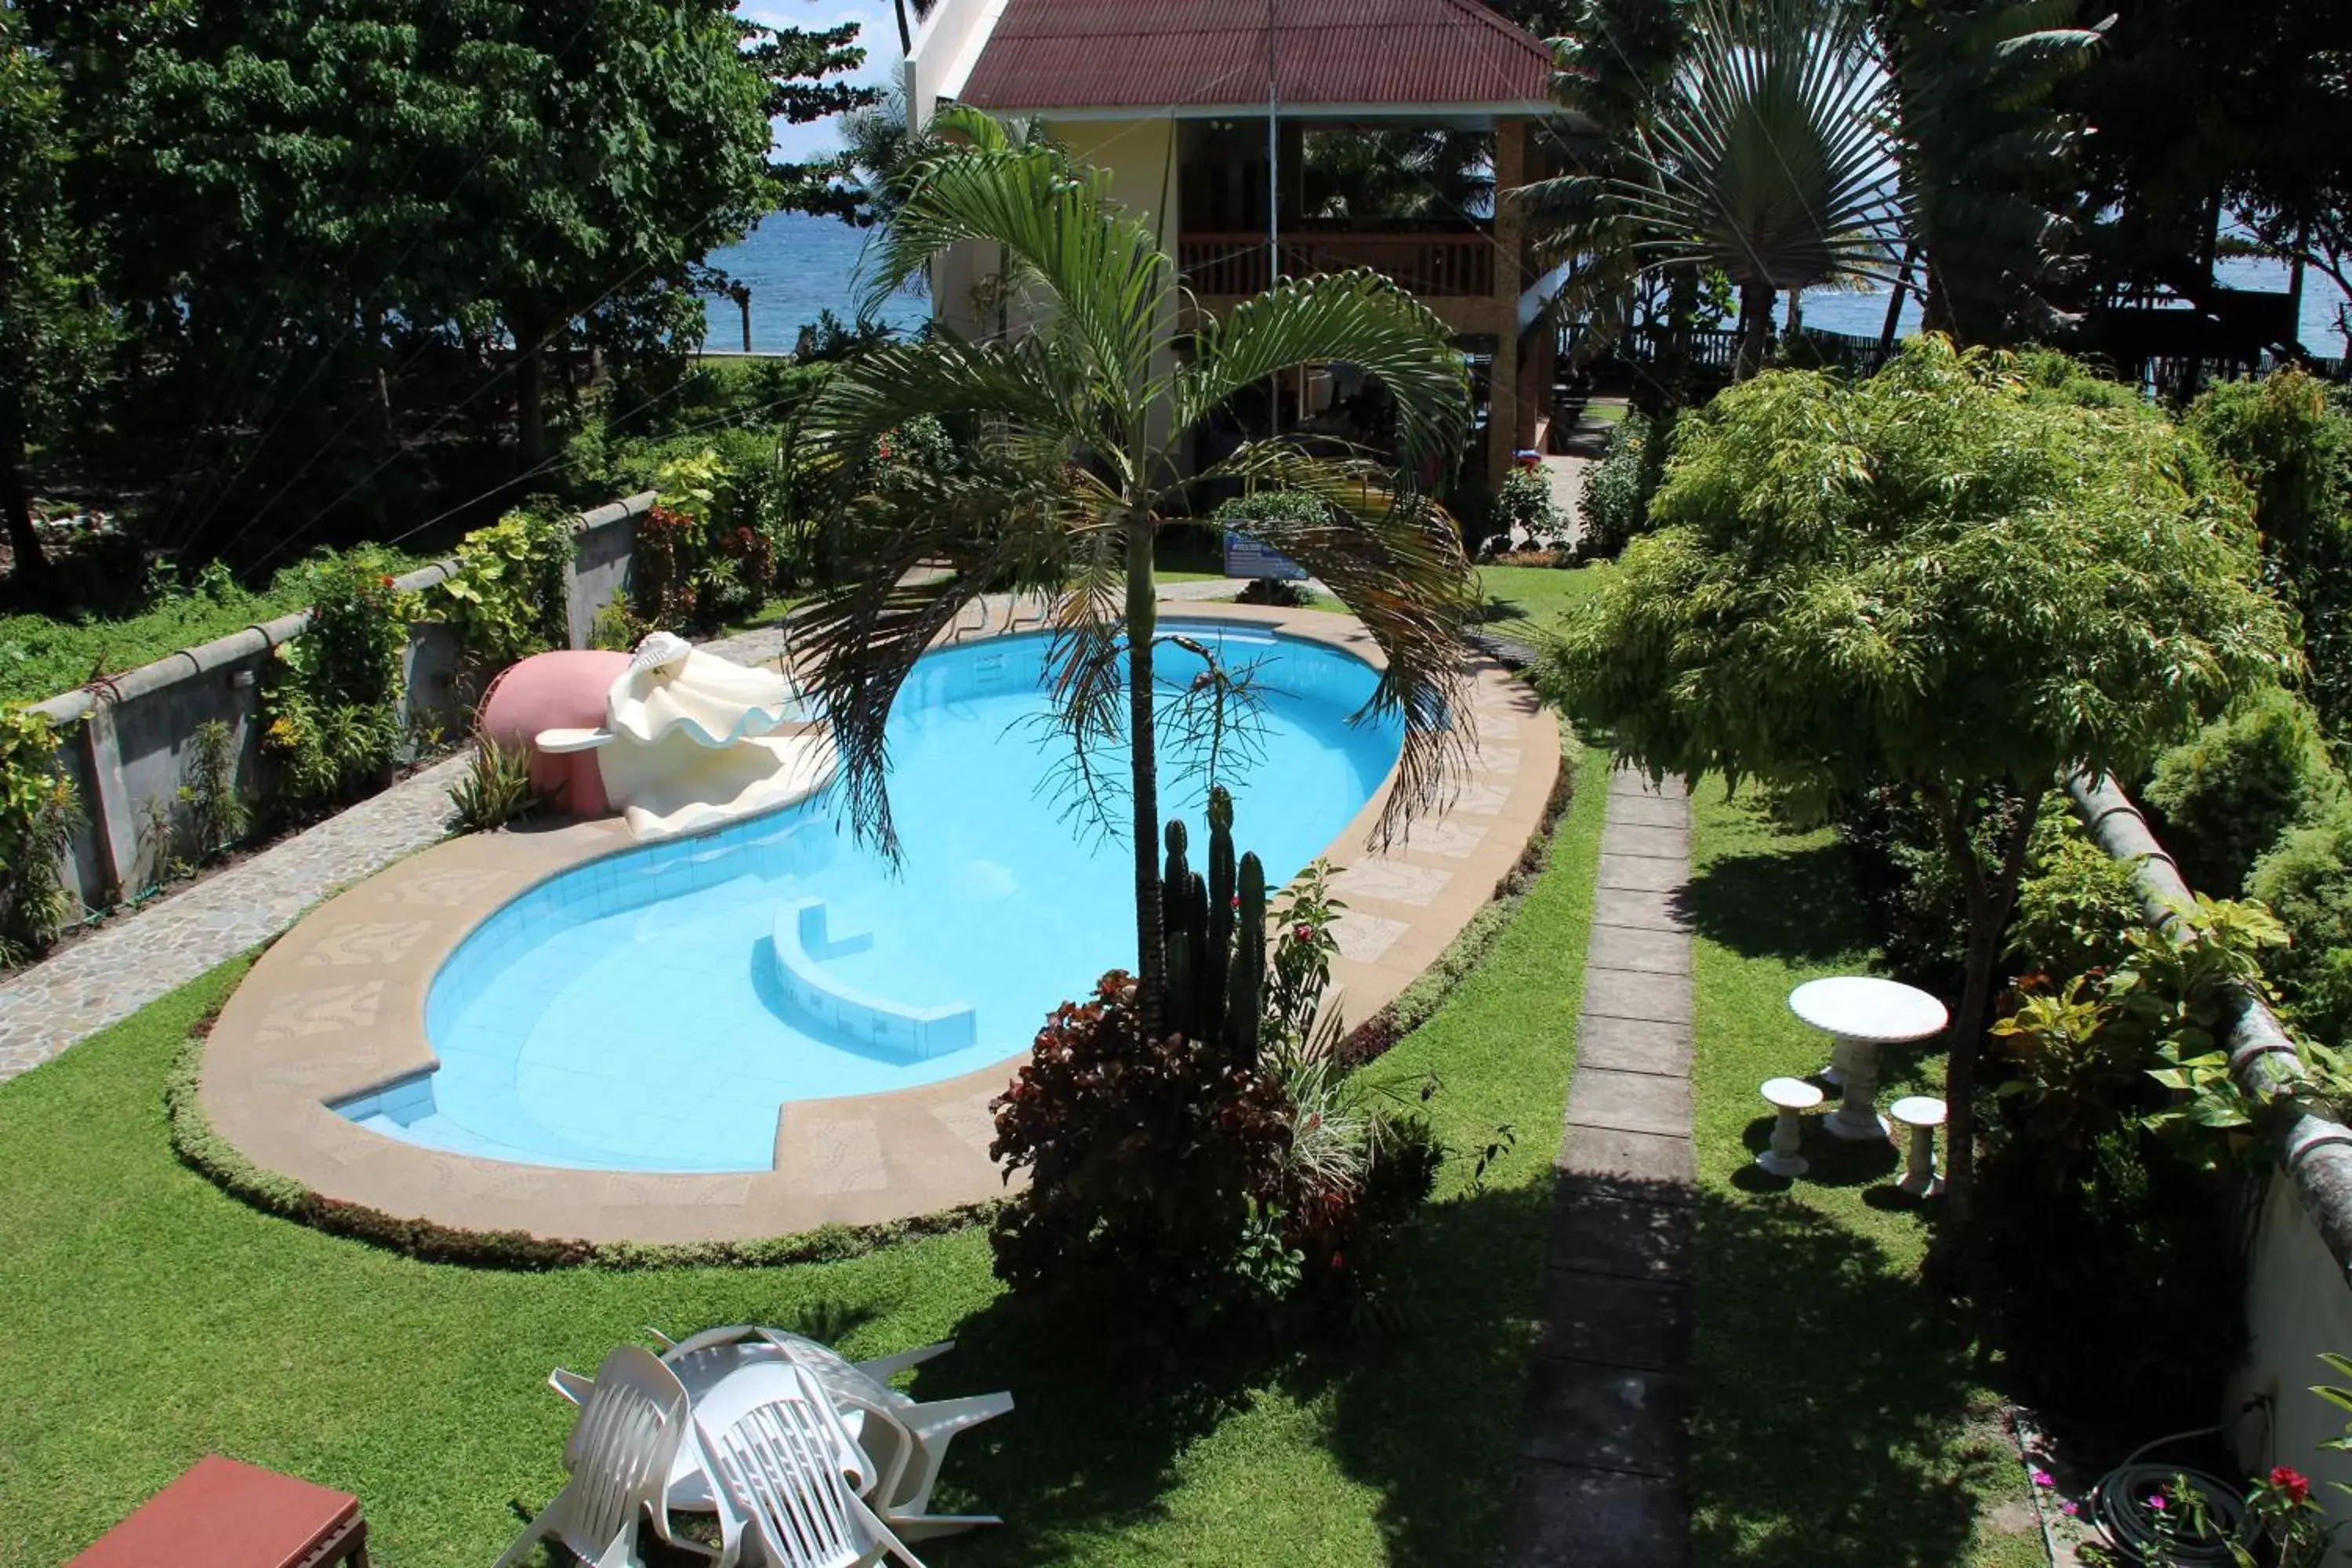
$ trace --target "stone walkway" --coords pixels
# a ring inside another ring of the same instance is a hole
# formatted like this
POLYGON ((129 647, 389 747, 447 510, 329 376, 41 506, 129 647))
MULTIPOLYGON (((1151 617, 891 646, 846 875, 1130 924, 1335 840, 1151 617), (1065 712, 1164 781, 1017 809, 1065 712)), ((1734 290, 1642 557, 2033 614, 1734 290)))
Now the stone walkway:
MULTIPOLYGON (((444 837, 448 790, 466 766, 463 757, 445 762, 217 875, 116 919, 60 953, 0 983, 0 1082, 15 1077, 289 928, 300 913, 336 890, 444 837)), ((785 646, 782 629, 770 627, 706 646, 747 665, 775 658, 785 646)), ((1193 602, 1232 596, 1238 585, 1223 580, 1165 584, 1160 598, 1193 602)), ((985 601, 994 626, 1003 625, 1010 602, 1003 595, 985 601)))
POLYGON ((284 931, 300 913, 335 889, 360 879, 446 836, 449 788, 467 765, 463 756, 444 762, 222 872, 111 921, 72 946, 0 984, 0 1081, 24 1072, 238 954, 284 931))
POLYGON ((1690 1560, 1685 1472, 1695 1173, 1691 1139, 1691 942, 1677 898, 1689 875, 1689 809, 1679 780, 1655 788, 1635 773, 1612 774, 1573 1079, 1570 1085, 1515 1488, 1507 1568, 1683 1568, 1690 1560))

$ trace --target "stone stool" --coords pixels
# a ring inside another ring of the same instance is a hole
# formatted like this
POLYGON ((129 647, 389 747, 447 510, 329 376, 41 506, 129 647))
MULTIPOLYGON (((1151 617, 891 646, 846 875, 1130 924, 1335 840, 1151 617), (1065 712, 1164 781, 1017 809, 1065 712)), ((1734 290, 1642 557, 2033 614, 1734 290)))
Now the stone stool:
POLYGON ((1800 1154, 1802 1127, 1801 1112, 1819 1107, 1824 1099, 1820 1088, 1805 1079, 1776 1077, 1761 1085, 1761 1095, 1778 1114, 1768 1149, 1756 1157, 1756 1164, 1772 1175, 1792 1178, 1805 1174, 1810 1163, 1800 1154))
POLYGON ((1946 1121, 1947 1107, 1942 1100, 1918 1095, 1899 1100, 1889 1108, 1893 1121, 1911 1130, 1906 1172, 1897 1184, 1900 1190, 1920 1199, 1939 1194, 1944 1184, 1935 1163, 1934 1130, 1946 1121))

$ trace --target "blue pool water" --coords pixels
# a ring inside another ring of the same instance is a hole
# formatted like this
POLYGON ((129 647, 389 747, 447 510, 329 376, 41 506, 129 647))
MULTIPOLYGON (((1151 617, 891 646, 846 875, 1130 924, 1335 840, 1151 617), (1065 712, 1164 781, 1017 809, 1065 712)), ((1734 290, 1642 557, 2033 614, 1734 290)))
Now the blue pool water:
MULTIPOLYGON (((832 795, 707 836, 639 848, 558 875, 501 910, 461 943, 431 986, 425 1025, 440 1069, 337 1108, 376 1131, 436 1148, 540 1165, 718 1173, 771 1167, 782 1101, 887 1091, 971 1072, 1024 1051, 1052 1006, 1087 993, 1103 970, 1133 964, 1129 848, 1076 830, 1049 781, 1066 745, 1027 721, 1046 708, 1039 680, 1044 638, 1026 636, 943 650, 921 659, 892 710, 890 790, 905 855, 898 874, 838 826, 832 795)), ((1234 786, 1239 847, 1257 852, 1277 888, 1332 842, 1394 765, 1401 737, 1393 722, 1348 723, 1376 681, 1362 661, 1322 645, 1200 623, 1171 628, 1222 644, 1228 666, 1255 659, 1265 700, 1259 760, 1234 786)), ((1158 658, 1163 682, 1198 673, 1198 657, 1167 646, 1158 658)), ((1178 788, 1167 809, 1184 809, 1201 840, 1198 786, 1178 788)))

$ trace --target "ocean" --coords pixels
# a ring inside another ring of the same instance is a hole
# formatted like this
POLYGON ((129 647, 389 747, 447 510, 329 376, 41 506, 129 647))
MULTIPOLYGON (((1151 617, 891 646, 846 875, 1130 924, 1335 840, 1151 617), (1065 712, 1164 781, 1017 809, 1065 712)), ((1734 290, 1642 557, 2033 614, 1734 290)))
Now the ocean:
MULTIPOLYGON (((708 260, 751 289, 751 349, 761 352, 791 352, 801 329, 828 309, 846 322, 855 321, 863 289, 860 265, 874 231, 856 228, 835 218, 784 212, 769 216, 741 244, 714 251, 708 260)), ((708 349, 731 351, 742 348, 741 315, 730 300, 719 297, 708 301, 708 349)), ((895 294, 878 313, 883 321, 904 329, 919 326, 929 315, 928 300, 917 293, 895 294)))
MULTIPOLYGON (((1803 305, 1803 323, 1817 329, 1848 334, 1876 337, 1884 329, 1887 299, 1886 291, 1852 292, 1814 289, 1806 291, 1803 305)), ((2336 358, 2347 353, 2345 338, 2336 326, 2336 312, 2345 297, 2325 275, 2306 268, 2299 334, 2304 349, 2319 357, 2336 358)), ((2286 292, 2290 272, 2284 264, 2262 258, 2231 258, 2217 263, 2216 278, 2224 287, 2286 292)), ((1897 333, 1907 336, 1918 330, 1920 310, 1916 298, 1906 294, 1897 333)))
MULTIPOLYGON (((790 352, 801 329, 828 309, 845 321, 854 321, 861 294, 860 264, 873 231, 854 228, 836 219, 780 213, 764 220, 742 244, 713 252, 709 261, 751 287, 751 347, 758 352, 790 352)), ((1802 318, 1816 329, 1874 337, 1883 329, 1886 294, 1808 290, 1802 318)), ((2324 275, 2307 269, 2300 340, 2315 354, 2333 358, 2347 352, 2334 319, 2342 295, 2324 275)), ((2231 286, 2284 291, 2287 286, 2285 266, 2262 259, 2236 259, 2221 262, 2218 273, 2231 286)), ((710 300, 706 347, 733 351, 742 346, 740 316, 730 300, 710 300)), ((929 315, 928 301, 918 293, 903 292, 887 300, 880 318, 901 328, 918 327, 929 315)), ((1916 298, 1906 297, 1898 331, 1906 336, 1917 329, 1920 310, 1916 298)))

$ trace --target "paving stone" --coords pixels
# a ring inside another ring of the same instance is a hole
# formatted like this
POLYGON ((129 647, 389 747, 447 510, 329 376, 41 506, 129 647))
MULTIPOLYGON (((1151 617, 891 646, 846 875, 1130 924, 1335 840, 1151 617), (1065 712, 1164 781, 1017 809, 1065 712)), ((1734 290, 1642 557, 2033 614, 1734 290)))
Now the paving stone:
POLYGON ((1687 1138, 1691 1121, 1691 1086, 1686 1079, 1643 1073, 1604 1070, 1582 1061, 1573 1076, 1566 1117, 1568 1124, 1687 1138))
POLYGON ((1656 1371, 1612 1366, 1538 1354, 1531 1362, 1528 1405, 1530 1428, 1520 1452, 1527 1458, 1673 1479, 1680 1474, 1685 1445, 1683 1428, 1688 1406, 1687 1384, 1678 1375, 1656 1371))
POLYGON ((1552 1267, 1546 1268, 1539 1297, 1539 1325, 1536 1342, 1537 1353, 1607 1365, 1658 1372, 1677 1372, 1687 1360, 1691 1322, 1689 1287, 1682 1281, 1634 1279, 1552 1267))
POLYGON ((1686 1501, 1678 1484, 1661 1478, 1522 1458, 1515 1474, 1514 1500, 1503 1561, 1506 1568, 1686 1568, 1691 1560, 1686 1501))
POLYGON ((1555 1167, 1562 1185, 1570 1190, 1627 1200, 1688 1204, 1694 1200, 1695 1160, 1688 1139, 1582 1125, 1569 1126, 1555 1167))
POLYGON ((1599 858, 1597 887, 1602 890, 1622 889, 1668 894, 1679 890, 1687 879, 1687 861, 1657 857, 1618 855, 1603 852, 1599 858))
POLYGON ((1678 797, 1671 798, 1643 795, 1612 795, 1608 817, 1609 822, 1671 828, 1687 828, 1691 823, 1687 800, 1678 797))
POLYGON ((1610 925, 1657 931, 1689 931, 1693 925, 1685 910, 1682 890, 1647 891, 1618 887, 1601 886, 1596 892, 1593 919, 1596 925, 1610 925))
POLYGON ((1591 966, 1687 976, 1691 969, 1690 938, 1686 933, 1605 924, 1595 921, 1587 960, 1591 966))
POLYGON ((1641 796, 1670 800, 1686 799, 1686 790, 1681 779, 1670 776, 1658 784, 1652 784, 1644 775, 1632 769, 1619 769, 1611 773, 1610 793, 1612 797, 1641 796))
POLYGON ((1689 976, 1617 969, 1588 968, 1583 1005, 1587 1016, 1607 1016, 1688 1025, 1693 1017, 1689 976))
POLYGON ((1686 877, 1690 847, 1688 828, 1644 826, 1620 822, 1612 815, 1605 825, 1601 847, 1603 856, 1633 857, 1644 856, 1675 860, 1686 877))
POLYGON ((1688 1279, 1693 1266, 1694 1215, 1688 1205, 1634 1201, 1561 1189, 1555 1194, 1551 1233, 1546 1253, 1549 1268, 1661 1281, 1688 1279))
POLYGON ((1682 1024, 1587 1013, 1578 1026, 1576 1058, 1579 1068, 1624 1072, 1652 1073, 1687 1078, 1694 1048, 1689 1027, 1682 1024))

